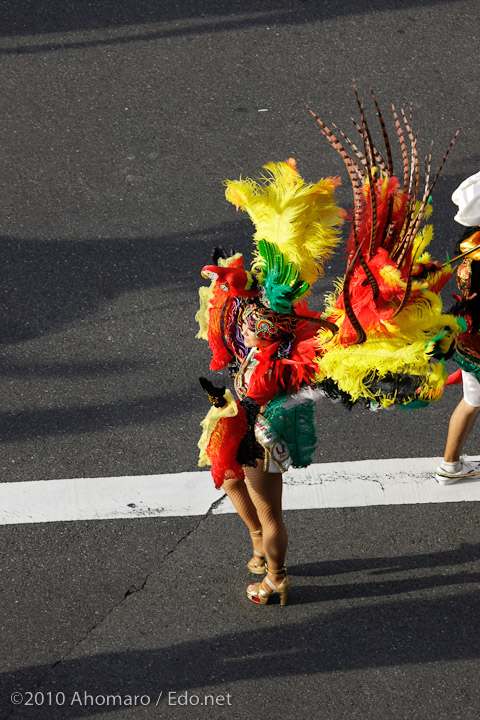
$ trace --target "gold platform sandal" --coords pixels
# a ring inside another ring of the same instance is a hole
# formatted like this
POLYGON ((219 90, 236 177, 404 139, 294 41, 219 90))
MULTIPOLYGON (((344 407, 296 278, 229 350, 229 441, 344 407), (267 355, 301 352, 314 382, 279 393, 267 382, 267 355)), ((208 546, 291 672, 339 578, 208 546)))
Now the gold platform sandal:
POLYGON ((265 563, 267 575, 261 583, 252 583, 247 588, 247 595, 250 600, 258 604, 266 605, 271 597, 277 593, 280 595, 280 606, 286 606, 288 594, 291 587, 291 583, 286 571, 286 565, 276 571, 270 570, 265 563), (284 578, 281 584, 277 586, 269 579, 268 574, 276 578, 280 577, 284 578), (264 583, 268 586, 269 590, 264 587, 264 583))
MULTIPOLYGON (((247 564, 248 570, 253 574, 264 574, 266 570, 265 556, 262 554, 254 551, 254 555, 251 560, 247 564)), ((262 537, 262 529, 256 531, 249 534, 252 539, 262 537)))

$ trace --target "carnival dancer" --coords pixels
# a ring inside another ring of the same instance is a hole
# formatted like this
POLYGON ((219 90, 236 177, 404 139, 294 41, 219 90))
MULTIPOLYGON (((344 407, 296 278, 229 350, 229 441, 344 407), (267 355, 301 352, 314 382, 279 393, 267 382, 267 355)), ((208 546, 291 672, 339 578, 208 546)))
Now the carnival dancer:
POLYGON ((361 121, 354 122, 362 143, 362 151, 334 125, 332 130, 312 111, 322 133, 341 156, 346 166, 353 188, 353 209, 349 217, 350 228, 346 272, 327 302, 326 317, 340 328, 333 338, 321 328, 318 334, 318 369, 316 379, 325 392, 350 404, 361 403, 373 409, 395 405, 409 410, 440 399, 447 377, 443 359, 452 353, 456 336, 461 330, 461 322, 450 314, 443 314, 440 291, 452 274, 451 265, 434 262, 426 250, 434 232, 431 225, 421 228, 422 222, 431 212, 431 193, 456 135, 449 147, 435 176, 431 179, 431 149, 425 160, 424 191, 419 195, 420 173, 417 138, 412 129, 411 107, 408 117, 402 110, 399 117, 393 105, 393 115, 403 160, 403 178, 395 177, 392 151, 384 120, 372 90, 372 96, 382 132, 385 150, 381 152, 374 143, 366 118, 364 107, 354 86, 361 121))
POLYGON ((334 192, 339 180, 325 179, 314 184, 305 182, 298 173, 292 158, 286 162, 267 164, 259 181, 249 180, 226 181, 226 198, 238 208, 247 211, 255 226, 253 265, 249 271, 244 268, 242 255, 216 251, 213 265, 203 267, 202 275, 211 280, 210 287, 200 288, 199 337, 208 341, 212 353, 211 370, 230 369, 238 400, 223 386, 218 388, 207 378, 199 379, 213 406, 202 423, 203 433, 199 442, 201 467, 210 463, 215 485, 224 489, 250 533, 254 554, 247 564, 251 573, 265 575, 262 581, 248 586, 247 597, 254 602, 265 605, 273 595, 279 594, 281 606, 286 603, 290 585, 285 565, 288 538, 282 515, 282 475, 290 466, 301 467, 310 464, 316 441, 313 419, 313 402, 304 392, 313 382, 316 369, 316 333, 321 326, 332 336, 337 327, 308 308, 305 297, 323 270, 323 262, 338 243, 343 214, 335 203, 334 192))
POLYGON ((435 478, 440 485, 448 485, 464 478, 480 476, 480 462, 467 462, 461 453, 480 411, 480 171, 462 182, 452 195, 452 201, 459 207, 454 219, 465 228, 457 244, 456 250, 463 259, 457 270, 457 282, 461 295, 456 297, 457 303, 453 311, 466 320, 467 326, 466 331, 459 336, 454 357, 461 370, 461 376, 463 383, 463 397, 453 412, 450 419, 443 461, 436 471, 435 478))

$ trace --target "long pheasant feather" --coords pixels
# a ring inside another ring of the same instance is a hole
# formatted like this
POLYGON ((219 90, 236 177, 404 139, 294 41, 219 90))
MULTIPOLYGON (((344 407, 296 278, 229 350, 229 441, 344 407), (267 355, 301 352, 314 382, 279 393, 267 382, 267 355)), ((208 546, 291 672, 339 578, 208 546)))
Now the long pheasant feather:
POLYGON ((396 129, 399 142, 401 148, 403 164, 404 184, 404 193, 407 194, 408 192, 409 174, 409 164, 408 153, 402 128, 394 104, 391 105, 396 129))
POLYGON ((385 123, 379 106, 376 97, 372 88, 370 88, 371 95, 374 101, 378 116, 382 131, 387 157, 387 171, 389 176, 393 176, 394 169, 393 164, 393 160, 390 142, 388 136, 385 123))
MULTIPOLYGON (((376 163, 382 170, 386 174, 388 174, 388 168, 383 157, 377 147, 373 145, 372 149, 373 155, 376 163)), ((349 118, 358 132, 362 137, 362 127, 358 123, 354 117, 349 118)))
POLYGON ((460 127, 455 133, 442 159, 441 163, 435 176, 430 186, 429 191, 430 195, 436 183, 445 163, 448 156, 458 136, 461 131, 460 127))
POLYGON ((358 163, 349 155, 342 144, 330 129, 316 114, 316 113, 307 106, 307 108, 318 124, 321 131, 332 146, 340 155, 346 167, 352 186, 354 200, 355 214, 358 215, 360 202, 362 195, 362 180, 363 174, 359 167, 358 163))
POLYGON ((353 226, 354 239, 357 250, 360 263, 365 272, 370 285, 372 289, 374 299, 378 298, 379 291, 379 287, 377 282, 368 264, 368 263, 364 257, 359 243, 355 226, 353 226))
POLYGON ((351 260, 347 268, 344 281, 343 289, 344 305, 346 314, 356 333, 357 337, 355 344, 360 344, 366 341, 366 334, 354 312, 351 301, 349 290, 350 281, 357 257, 360 252, 360 247, 358 246, 357 251, 351 260))
MULTIPOLYGON (((347 144, 352 151, 355 155, 358 161, 363 168, 366 168, 366 161, 365 157, 358 147, 353 142, 335 123, 332 123, 332 127, 334 128, 335 132, 339 134, 347 144)), ((357 124, 357 128, 361 131, 361 130, 357 124)))
POLYGON ((412 284, 412 274, 411 269, 409 273, 405 292, 401 302, 399 306, 394 313, 393 316, 394 317, 400 313, 406 305, 411 294, 412 284))

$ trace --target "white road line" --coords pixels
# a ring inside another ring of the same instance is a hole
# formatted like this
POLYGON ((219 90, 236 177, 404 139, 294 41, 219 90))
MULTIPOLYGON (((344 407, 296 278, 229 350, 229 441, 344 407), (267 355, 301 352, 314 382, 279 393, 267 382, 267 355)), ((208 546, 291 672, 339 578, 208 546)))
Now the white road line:
MULTIPOLYGON (((86 478, 43 481, 30 481, 0 484, 0 525, 44 522, 203 515, 216 503, 212 511, 216 513, 234 512, 233 507, 222 491, 215 491, 210 472, 198 472, 130 477, 86 478)), ((439 486, 433 479, 433 473, 441 458, 411 458, 318 464, 287 473, 284 477, 284 510, 380 505, 480 501, 480 478, 462 481, 450 486, 439 486)))

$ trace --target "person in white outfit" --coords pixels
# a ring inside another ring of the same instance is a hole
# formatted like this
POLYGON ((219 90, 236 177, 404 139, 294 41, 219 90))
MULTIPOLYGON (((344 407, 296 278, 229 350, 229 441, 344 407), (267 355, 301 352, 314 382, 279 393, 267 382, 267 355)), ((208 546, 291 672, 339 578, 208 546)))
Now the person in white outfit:
POLYGON ((436 471, 435 480, 441 485, 448 485, 465 478, 480 476, 480 462, 467 462, 461 454, 465 443, 480 412, 480 175, 480 171, 462 182, 452 195, 452 201, 459 207, 454 219, 466 229, 458 242, 458 252, 466 255, 457 271, 457 282, 461 294, 458 298, 455 313, 465 319, 467 326, 466 332, 459 336, 454 358, 461 368, 463 385, 463 397, 453 412, 450 420, 443 461, 436 471))

